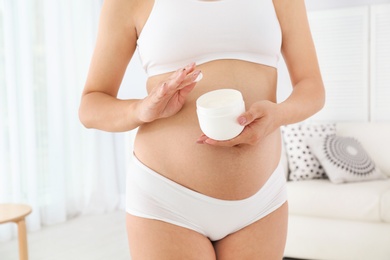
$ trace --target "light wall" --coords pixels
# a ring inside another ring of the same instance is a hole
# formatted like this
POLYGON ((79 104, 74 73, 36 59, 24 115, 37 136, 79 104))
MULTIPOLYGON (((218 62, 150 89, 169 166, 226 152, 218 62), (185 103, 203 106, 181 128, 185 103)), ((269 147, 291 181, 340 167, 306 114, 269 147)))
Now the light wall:
POLYGON ((326 9, 339 8, 356 6, 377 4, 390 3, 390 0, 327 0, 323 1, 315 0, 307 0, 305 1, 308 11, 326 9))
MULTIPOLYGON (((308 2, 311 6, 308 12, 309 20, 326 89, 327 101, 324 108, 319 113, 308 119, 308 121, 342 121, 377 122, 390 121, 390 77, 388 71, 390 64, 390 25, 390 0, 386 1, 343 1, 341 4, 335 1, 324 1, 326 4, 315 1, 308 2)), ((284 63, 282 59, 279 66, 278 101, 281 102, 289 96, 292 88, 284 63)))

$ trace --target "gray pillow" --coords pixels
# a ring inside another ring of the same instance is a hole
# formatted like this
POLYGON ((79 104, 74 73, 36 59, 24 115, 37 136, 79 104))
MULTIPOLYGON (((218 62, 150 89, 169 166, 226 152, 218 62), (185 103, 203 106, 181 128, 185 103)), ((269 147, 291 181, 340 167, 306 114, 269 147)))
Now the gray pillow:
POLYGON ((318 138, 308 138, 307 141, 314 154, 320 162, 330 180, 334 183, 338 183, 355 182, 373 180, 384 179, 386 177, 377 167, 373 161, 359 142, 359 141, 351 137, 341 137, 334 135, 318 138))

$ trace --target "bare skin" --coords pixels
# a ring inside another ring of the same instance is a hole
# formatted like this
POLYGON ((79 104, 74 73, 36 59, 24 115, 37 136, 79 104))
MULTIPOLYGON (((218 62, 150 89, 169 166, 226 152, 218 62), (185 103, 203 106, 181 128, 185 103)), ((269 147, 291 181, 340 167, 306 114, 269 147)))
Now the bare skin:
MULTIPOLYGON (((126 131, 139 127, 133 150, 139 160, 158 173, 188 188, 212 197, 228 200, 248 198, 261 188, 279 163, 281 142, 279 126, 301 121, 319 111, 324 103, 324 89, 308 24, 303 0, 273 0, 282 31, 283 37, 282 52, 290 73, 293 89, 291 96, 281 104, 276 103, 277 72, 275 68, 238 60, 218 60, 198 65, 193 63, 172 72, 151 77, 147 82, 148 96, 140 100, 118 100, 116 96, 127 65, 134 54, 137 39, 151 11, 153 0, 106 0, 102 10, 98 39, 80 106, 80 119, 86 127, 115 132, 126 131), (220 142, 207 138, 200 130, 196 116, 195 101, 201 94, 219 88, 232 88, 241 90, 248 110, 236 120, 246 128, 239 136, 229 141, 220 142), (196 84, 195 80, 201 71, 203 79, 196 84)), ((205 237, 193 231, 159 221, 140 218, 128 215, 127 221, 130 249, 133 259, 282 259, 287 227, 287 203, 268 216, 245 228, 219 241, 212 243, 205 237)))

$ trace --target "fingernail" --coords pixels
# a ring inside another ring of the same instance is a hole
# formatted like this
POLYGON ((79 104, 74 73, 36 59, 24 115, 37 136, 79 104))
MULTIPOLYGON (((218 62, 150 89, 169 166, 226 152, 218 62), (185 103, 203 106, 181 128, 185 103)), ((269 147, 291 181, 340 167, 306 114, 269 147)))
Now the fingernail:
POLYGON ((240 117, 238 120, 239 124, 241 125, 245 125, 246 123, 247 122, 245 117, 240 117))
POLYGON ((199 82, 203 77, 203 75, 201 71, 200 71, 197 76, 195 73, 194 78, 196 75, 196 80, 195 78, 194 82, 199 82))
POLYGON ((189 69, 194 66, 195 62, 192 62, 186 66, 185 67, 184 69, 189 69))
POLYGON ((196 142, 196 143, 200 144, 204 144, 204 142, 207 138, 208 139, 205 135, 201 135, 196 142))
POLYGON ((204 144, 205 143, 205 139, 203 136, 199 138, 196 142, 196 143, 200 144, 204 144))
POLYGON ((186 73, 186 69, 185 68, 181 68, 183 69, 178 70, 177 77, 180 77, 184 74, 182 73, 186 73))

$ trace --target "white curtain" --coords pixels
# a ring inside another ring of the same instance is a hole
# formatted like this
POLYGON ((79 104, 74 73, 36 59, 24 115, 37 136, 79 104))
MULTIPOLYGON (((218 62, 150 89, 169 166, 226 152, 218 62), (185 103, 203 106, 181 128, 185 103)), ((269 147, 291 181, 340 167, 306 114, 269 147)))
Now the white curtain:
MULTIPOLYGON (((80 123, 77 114, 81 93, 86 76, 95 41, 101 0, 0 0, 0 203, 25 203, 32 206, 33 212, 27 219, 28 231, 37 230, 43 226, 58 223, 81 214, 103 213, 123 207, 124 182, 126 169, 126 138, 124 134, 114 134, 85 129, 80 123)), ((0 225, 0 240, 7 240, 15 235, 14 225, 0 225)))

